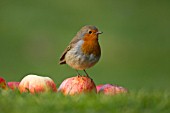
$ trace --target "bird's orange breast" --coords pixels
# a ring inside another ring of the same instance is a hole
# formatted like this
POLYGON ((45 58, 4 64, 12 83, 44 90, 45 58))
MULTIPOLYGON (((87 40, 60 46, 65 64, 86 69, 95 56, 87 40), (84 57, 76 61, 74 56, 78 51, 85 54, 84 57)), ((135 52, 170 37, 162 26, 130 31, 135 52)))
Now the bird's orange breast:
POLYGON ((99 56, 101 53, 100 44, 99 46, 98 40, 98 36, 94 34, 92 35, 86 34, 88 35, 85 35, 84 39, 83 37, 84 43, 82 44, 82 48, 81 49, 84 54, 88 54, 88 55, 92 54, 96 56, 99 56))

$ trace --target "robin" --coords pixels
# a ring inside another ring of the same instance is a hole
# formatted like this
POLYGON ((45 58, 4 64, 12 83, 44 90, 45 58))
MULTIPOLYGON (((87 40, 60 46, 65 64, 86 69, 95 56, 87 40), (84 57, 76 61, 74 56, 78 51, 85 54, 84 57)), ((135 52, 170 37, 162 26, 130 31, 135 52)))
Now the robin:
POLYGON ((76 70, 78 75, 81 75, 78 72, 78 70, 83 70, 86 74, 87 77, 88 75, 86 71, 85 71, 86 69, 91 67, 95 65, 99 60, 101 55, 101 51, 100 46, 98 40, 98 35, 101 34, 102 34, 102 32, 98 30, 95 26, 89 25, 85 25, 87 26, 82 27, 79 32, 77 32, 76 36, 72 39, 68 46, 65 50, 60 58, 59 64, 67 64, 71 67, 76 70))

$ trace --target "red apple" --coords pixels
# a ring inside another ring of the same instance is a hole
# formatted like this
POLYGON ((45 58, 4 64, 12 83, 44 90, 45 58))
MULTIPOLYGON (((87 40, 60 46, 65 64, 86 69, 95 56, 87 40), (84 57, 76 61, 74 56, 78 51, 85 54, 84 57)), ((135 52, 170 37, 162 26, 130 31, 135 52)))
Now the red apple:
POLYGON ((4 89, 8 89, 7 88, 6 82, 4 78, 0 77, 0 88, 4 89))
POLYGON ((56 92, 57 90, 56 85, 52 79, 48 77, 44 77, 35 75, 28 75, 24 77, 21 81, 18 88, 19 88, 19 89, 21 93, 24 92, 29 92, 33 94, 34 93, 38 93, 51 91, 56 92))
POLYGON ((127 89, 120 86, 109 84, 104 84, 106 85, 101 85, 97 86, 98 88, 98 93, 102 93, 108 95, 114 95, 122 93, 127 93, 127 89))
POLYGON ((96 86, 97 92, 99 92, 99 91, 103 85, 104 84, 101 84, 96 86))
POLYGON ((65 79, 61 84, 58 90, 58 91, 63 93, 65 95, 72 95, 84 93, 93 92, 97 93, 96 88, 95 84, 91 78, 84 76, 75 76, 77 77, 73 77, 65 79))
POLYGON ((9 88, 13 90, 18 89, 18 87, 20 83, 21 82, 8 82, 7 84, 9 88))

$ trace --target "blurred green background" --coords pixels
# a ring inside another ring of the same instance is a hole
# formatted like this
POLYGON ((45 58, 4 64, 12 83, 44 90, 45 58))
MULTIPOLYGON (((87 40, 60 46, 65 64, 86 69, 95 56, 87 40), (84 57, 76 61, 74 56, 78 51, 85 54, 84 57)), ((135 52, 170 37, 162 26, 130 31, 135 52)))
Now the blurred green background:
POLYGON ((94 80, 96 84, 109 83, 121 85, 131 90, 146 89, 161 89, 170 90, 170 1, 166 0, 159 1, 145 0, 118 0, 120 1, 112 0, 76 0, 72 1, 44 0, 30 0, 26 1, 20 0, 1 0, 0 3, 0 76, 2 76, 8 81, 20 81, 26 74, 36 74, 50 77, 56 82, 57 86, 67 77, 75 76, 76 74, 75 70, 66 65, 60 66, 58 63, 60 55, 77 32, 82 26, 91 24, 97 26, 100 30, 104 32, 100 37, 99 41, 102 49, 102 55, 100 61, 94 67, 87 70, 87 71, 94 80))

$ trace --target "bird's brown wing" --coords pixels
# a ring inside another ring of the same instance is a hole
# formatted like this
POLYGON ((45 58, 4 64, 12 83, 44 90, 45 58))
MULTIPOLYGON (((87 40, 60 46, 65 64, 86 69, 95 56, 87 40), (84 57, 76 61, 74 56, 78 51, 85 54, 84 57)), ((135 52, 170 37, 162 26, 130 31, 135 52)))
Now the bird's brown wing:
POLYGON ((76 37, 78 36, 75 36, 71 41, 69 45, 68 47, 67 45, 67 47, 62 54, 59 61, 59 64, 66 64, 65 56, 69 50, 73 47, 74 47, 74 45, 81 39, 76 37))
POLYGON ((66 64, 65 56, 67 52, 71 49, 71 48, 70 44, 64 51, 61 56, 59 62, 59 64, 66 64))

